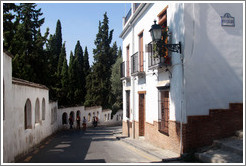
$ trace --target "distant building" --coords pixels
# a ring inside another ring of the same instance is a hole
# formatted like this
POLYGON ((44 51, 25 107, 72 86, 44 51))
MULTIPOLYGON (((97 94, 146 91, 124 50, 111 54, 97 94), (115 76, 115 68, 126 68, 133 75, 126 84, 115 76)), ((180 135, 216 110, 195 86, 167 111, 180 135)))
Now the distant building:
POLYGON ((243 3, 176 3, 163 1, 155 3, 133 3, 129 12, 123 19, 123 30, 120 36, 123 40, 123 62, 121 68, 121 74, 123 85, 123 134, 133 138, 143 137, 148 141, 162 148, 182 153, 203 146, 211 144, 212 140, 232 135, 237 130, 243 128, 243 25, 243 3), (168 27, 170 34, 168 42, 174 44, 181 42, 181 54, 174 52, 165 52, 159 56, 154 54, 154 45, 149 31, 155 20, 163 27, 168 27))

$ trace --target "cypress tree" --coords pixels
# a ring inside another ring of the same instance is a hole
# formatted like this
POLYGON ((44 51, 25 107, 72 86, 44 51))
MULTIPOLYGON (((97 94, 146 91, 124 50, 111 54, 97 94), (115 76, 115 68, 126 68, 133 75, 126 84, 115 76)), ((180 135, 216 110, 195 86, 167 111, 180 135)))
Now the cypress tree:
POLYGON ((87 49, 87 47, 85 47, 84 58, 84 66, 83 64, 84 69, 85 79, 87 76, 90 72, 89 57, 87 49))
POLYGON ((56 53, 55 53, 57 56, 57 62, 59 58, 58 58, 61 52, 62 46, 62 29, 60 20, 58 19, 56 26, 56 31, 55 35, 56 41, 56 45, 55 49, 56 53))
POLYGON ((84 65, 83 55, 83 51, 79 41, 77 41, 77 43, 75 47, 75 57, 74 61, 76 70, 75 69, 76 81, 76 88, 74 94, 74 96, 75 104, 80 105, 83 103, 84 103, 84 100, 85 96, 84 95, 86 90, 85 89, 85 78, 84 69, 83 65, 84 65))
POLYGON ((61 87, 62 85, 61 92, 61 105, 66 106, 68 105, 68 87, 69 83, 68 85, 69 81, 68 72, 68 68, 66 56, 65 56, 63 60, 63 62, 61 74, 61 87))
POLYGON ((62 71, 63 64, 64 58, 65 56, 66 58, 66 55, 65 42, 64 42, 61 49, 61 53, 60 53, 58 62, 57 71, 57 75, 59 79, 62 71))
POLYGON ((87 92, 85 105, 100 105, 104 108, 110 108, 110 102, 109 104, 111 89, 110 77, 111 75, 111 71, 112 62, 111 64, 112 53, 111 49, 110 44, 112 40, 113 32, 113 30, 109 31, 107 12, 106 14, 105 12, 103 22, 99 21, 98 33, 97 33, 95 42, 94 42, 96 47, 93 51, 94 57, 94 63, 92 67, 92 72, 90 73, 86 82, 90 81, 87 86, 89 88, 87 92))
POLYGON ((115 63, 112 67, 111 83, 112 95, 112 115, 113 115, 120 109, 122 109, 123 103, 122 104, 123 99, 122 94, 122 83, 120 77, 121 79, 120 70, 120 66, 122 62, 122 54, 121 47, 119 47, 117 59, 115 63))
POLYGON ((68 86, 69 84, 68 93, 68 98, 70 105, 74 105, 75 101, 74 100, 74 92, 76 88, 76 81, 75 68, 74 57, 72 52, 71 50, 70 57, 68 71, 68 86))

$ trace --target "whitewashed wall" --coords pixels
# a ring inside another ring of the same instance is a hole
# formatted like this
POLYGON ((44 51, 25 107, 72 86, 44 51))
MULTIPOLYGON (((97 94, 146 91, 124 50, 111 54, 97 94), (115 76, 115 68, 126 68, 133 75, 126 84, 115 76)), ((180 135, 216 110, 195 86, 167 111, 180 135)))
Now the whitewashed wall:
POLYGON ((50 135, 58 129, 58 125, 55 120, 51 125, 51 109, 57 108, 57 102, 49 103, 48 89, 28 86, 30 84, 22 80, 15 81, 14 79, 12 84, 12 60, 9 56, 4 53, 3 59, 4 69, 4 79, 5 83, 4 106, 5 116, 3 122, 3 162, 13 162, 17 156, 27 153, 30 149, 39 143, 45 138, 50 135), (25 129, 25 114, 24 112, 27 99, 31 100, 31 112, 32 118, 31 125, 31 129, 25 129), (35 123, 35 105, 38 98, 39 102, 39 115, 40 119, 39 123, 35 123), (46 119, 42 120, 42 102, 43 98, 45 101, 45 118, 46 119))
MULTIPOLYGON (((183 44, 184 38, 184 27, 181 25, 184 25, 183 16, 184 4, 174 4, 166 2, 159 2, 152 4, 147 4, 148 6, 135 20, 131 25, 129 29, 126 33, 122 35, 123 43, 123 61, 126 61, 126 48, 130 43, 130 56, 139 50, 138 36, 140 32, 143 32, 144 52, 144 69, 146 73, 146 79, 139 77, 131 77, 131 83, 129 87, 123 80, 123 111, 124 115, 123 120, 127 120, 126 116, 126 95, 125 90, 131 90, 130 103, 130 120, 134 120, 138 121, 138 91, 146 91, 146 98, 145 102, 146 114, 146 122, 153 123, 153 121, 158 121, 158 91, 157 87, 158 81, 170 80, 169 73, 164 71, 148 70, 148 55, 145 49, 145 45, 152 41, 149 31, 154 22, 154 20, 158 20, 157 15, 168 5, 167 13, 168 19, 168 25, 172 34, 172 39, 173 43, 178 43, 180 40, 183 44)), ((181 96, 182 78, 182 69, 180 57, 180 54, 173 53, 172 63, 176 65, 170 68, 172 73, 170 95, 170 120, 175 120, 179 121, 181 117, 180 115, 181 109, 181 102, 182 94, 181 96)), ((127 24, 123 27, 127 29, 127 24)), ((129 21, 131 23, 131 17, 129 21)))
POLYGON ((187 115, 206 115, 209 113, 209 109, 218 108, 228 108, 228 104, 232 102, 243 102, 243 45, 243 5, 238 3, 233 3, 201 4, 185 4, 184 16, 185 28, 185 66, 184 70, 185 76, 185 88, 186 109, 187 115), (221 17, 226 13, 230 13, 235 19, 235 27, 229 27, 221 26, 221 17))
MULTIPOLYGON (((102 106, 86 107, 82 106, 78 106, 76 107, 60 108, 58 111, 58 123, 63 126, 63 129, 67 129, 70 127, 68 119, 67 120, 67 124, 63 125, 62 122, 62 117, 63 113, 67 113, 67 118, 69 118, 70 113, 73 111, 76 119, 76 116, 77 111, 81 111, 80 112, 81 123, 80 126, 82 126, 83 120, 84 115, 87 121, 87 126, 90 127, 94 124, 92 124, 93 120, 93 115, 96 116, 98 116, 98 125, 118 125, 122 123, 122 118, 117 120, 116 121, 116 117, 122 114, 122 110, 117 111, 117 113, 113 116, 112 120, 111 118, 112 110, 108 109, 102 110, 102 106), (90 121, 88 119, 89 112, 91 114, 90 121), (107 117, 105 121, 104 116, 107 115, 107 117), (108 120, 108 114, 110 118, 108 120)), ((73 128, 76 128, 77 124, 76 120, 75 118, 73 125, 73 128)))
POLYGON ((9 148, 12 143, 9 138, 13 138, 14 137, 14 133, 12 132, 8 132, 9 128, 11 127, 13 128, 14 127, 9 119, 10 118, 13 116, 12 107, 13 100, 12 95, 12 64, 12 58, 5 53, 3 53, 1 57, 2 57, 3 73, 3 86, 4 84, 3 91, 3 92, 6 92, 2 94, 3 96, 3 116, 3 120, 1 120, 3 128, 2 132, 1 136, 2 134, 3 143, 7 142, 6 143, 6 146, 4 143, 2 153, 7 155, 4 155, 3 158, 3 162, 8 162, 13 160, 13 156, 15 155, 14 149, 12 147, 11 149, 9 148))

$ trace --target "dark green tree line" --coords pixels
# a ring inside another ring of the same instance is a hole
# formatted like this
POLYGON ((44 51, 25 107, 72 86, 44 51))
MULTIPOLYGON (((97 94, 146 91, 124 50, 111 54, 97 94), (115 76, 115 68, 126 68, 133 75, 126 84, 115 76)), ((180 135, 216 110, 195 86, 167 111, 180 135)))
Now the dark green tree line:
POLYGON ((121 91, 119 87, 118 72, 121 54, 120 48, 118 49, 116 42, 111 45, 113 34, 113 30, 109 30, 109 20, 106 13, 104 14, 103 21, 99 21, 98 33, 94 42, 95 46, 93 50, 94 60, 92 67, 89 64, 89 57, 87 47, 83 50, 79 40, 76 42, 74 53, 71 51, 68 65, 65 42, 62 41, 62 28, 61 21, 57 19, 55 34, 49 34, 49 27, 42 36, 40 29, 46 18, 41 18, 42 14, 41 9, 37 9, 37 5, 33 3, 22 3, 18 4, 10 3, 3 3, 3 47, 14 56, 13 61, 13 76, 19 78, 46 85, 49 89, 51 100, 58 100, 60 106, 71 106, 80 105, 93 106, 100 105, 104 108, 117 108, 121 107, 119 90, 121 91))

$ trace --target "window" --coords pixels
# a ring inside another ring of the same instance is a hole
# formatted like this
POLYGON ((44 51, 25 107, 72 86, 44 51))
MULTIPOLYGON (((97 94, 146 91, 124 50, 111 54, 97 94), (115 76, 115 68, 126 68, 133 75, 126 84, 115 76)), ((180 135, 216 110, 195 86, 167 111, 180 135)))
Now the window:
POLYGON ((25 129, 31 129, 32 127, 32 121, 31 106, 31 102, 28 98, 25 104, 24 111, 25 120, 24 118, 25 129))
POLYGON ((143 72, 144 71, 144 67, 143 52, 143 30, 139 35, 139 66, 140 64, 139 69, 138 71, 143 72))
POLYGON ((159 131, 167 135, 169 134, 169 104, 169 90, 164 87, 159 89, 159 131))
POLYGON ((42 120, 45 120, 45 99, 43 97, 42 104, 42 120))
POLYGON ((40 121, 40 107, 39 100, 37 97, 35 105, 35 123, 39 123, 40 121))
POLYGON ((108 120, 112 119, 110 118, 110 114, 108 114, 108 120))
POLYGON ((129 77, 130 76, 129 67, 129 57, 130 59, 129 55, 130 57, 129 48, 130 47, 129 44, 126 48, 127 59, 126 64, 126 71, 127 75, 125 76, 129 77))
POLYGON ((134 13, 138 7, 139 7, 140 3, 133 3, 133 7, 134 11, 133 9, 134 13))
POLYGON ((126 91, 126 117, 129 118, 130 118, 130 91, 126 91))
MULTIPOLYGON (((167 31, 167 12, 168 6, 166 6, 157 16, 159 19, 158 23, 162 28, 162 34, 167 33, 164 31, 167 31)), ((168 64, 170 60, 168 54, 168 50, 166 49, 161 49, 161 55, 164 55, 164 57, 168 62, 168 64)), ((166 45, 168 42, 167 37, 165 40, 166 45)), ((163 38, 162 36, 162 40, 164 40, 163 38)))
POLYGON ((158 19, 158 24, 161 25, 165 22, 167 22, 167 10, 168 6, 167 6, 157 15, 158 19))

